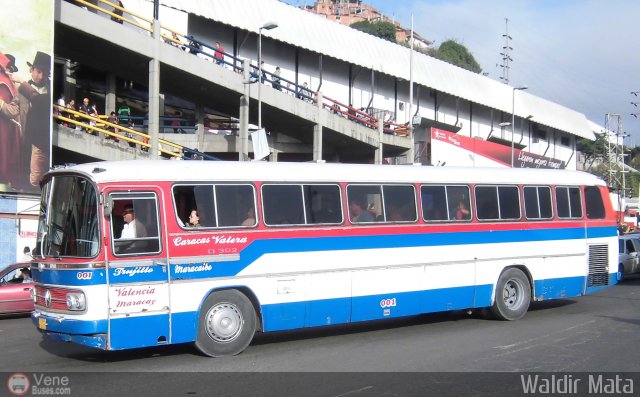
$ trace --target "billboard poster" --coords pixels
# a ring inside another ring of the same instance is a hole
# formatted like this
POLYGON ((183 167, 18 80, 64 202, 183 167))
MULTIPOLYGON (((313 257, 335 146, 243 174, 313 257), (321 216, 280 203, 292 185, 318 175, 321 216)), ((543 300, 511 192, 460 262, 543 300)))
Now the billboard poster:
MULTIPOLYGON (((431 128, 432 164, 450 162, 450 165, 462 166, 503 167, 511 167, 512 154, 511 147, 477 138, 473 138, 456 134, 452 132, 436 128, 431 128)), ((565 162, 557 159, 546 157, 514 148, 513 155, 513 168, 539 168, 562 169, 566 168, 565 162)))
POLYGON ((49 170, 51 159, 51 113, 52 107, 51 76, 53 61, 54 2, 38 0, 3 0, 2 5, 5 10, 14 10, 0 25, 0 193, 39 193, 39 183, 44 173, 49 170))

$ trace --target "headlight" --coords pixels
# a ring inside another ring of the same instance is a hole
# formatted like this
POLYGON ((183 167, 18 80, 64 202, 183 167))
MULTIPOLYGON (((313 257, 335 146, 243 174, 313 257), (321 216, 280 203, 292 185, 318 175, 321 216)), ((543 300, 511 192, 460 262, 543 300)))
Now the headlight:
POLYGON ((66 302, 68 310, 73 311, 82 311, 86 309, 86 302, 84 293, 80 292, 76 292, 72 293, 67 293, 66 302))

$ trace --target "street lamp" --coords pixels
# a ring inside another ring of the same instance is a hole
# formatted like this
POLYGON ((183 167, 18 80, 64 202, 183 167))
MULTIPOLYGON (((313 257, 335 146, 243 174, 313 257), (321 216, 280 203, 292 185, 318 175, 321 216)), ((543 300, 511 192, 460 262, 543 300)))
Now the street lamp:
POLYGON ((262 117, 261 106, 261 96, 262 74, 262 64, 261 55, 262 49, 261 45, 262 29, 269 30, 279 27, 275 22, 268 22, 259 28, 258 47, 258 128, 260 129, 262 128, 261 121, 262 117))
POLYGON ((514 145, 515 123, 515 91, 518 90, 524 90, 528 89, 528 85, 522 85, 524 86, 517 87, 513 87, 512 90, 512 120, 511 125, 512 129, 511 144, 511 166, 513 169, 514 165, 514 145))

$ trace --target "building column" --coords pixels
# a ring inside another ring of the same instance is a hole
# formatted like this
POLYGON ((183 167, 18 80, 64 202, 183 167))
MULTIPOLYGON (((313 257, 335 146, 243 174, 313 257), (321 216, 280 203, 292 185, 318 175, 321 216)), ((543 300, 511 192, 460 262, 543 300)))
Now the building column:
POLYGON ((196 136, 198 144, 198 150, 204 153, 205 133, 204 119, 205 117, 204 107, 200 102, 196 106, 196 136))
MULTIPOLYGON (((239 161, 249 161, 248 135, 249 115, 249 93, 248 95, 249 87, 249 64, 248 60, 243 60, 242 66, 243 68, 244 94, 240 97, 239 112, 239 146, 238 150, 239 154, 239 161)), ((256 84, 262 84, 259 80, 256 84)))
POLYGON ((383 129, 384 121, 382 117, 379 117, 377 121, 377 128, 379 135, 379 141, 378 146, 375 151, 375 159, 374 163, 377 164, 382 164, 383 162, 383 133, 384 135, 383 129))
POLYGON ((108 73, 106 79, 106 84, 105 107, 105 114, 108 115, 113 111, 117 111, 116 98, 116 81, 117 81, 115 73, 108 73))
POLYGON ((153 34, 155 41, 154 46, 153 57, 149 62, 149 111, 148 118, 149 122, 148 131, 151 146, 150 151, 150 159, 159 159, 159 130, 160 124, 159 120, 160 114, 160 78, 159 47, 161 42, 160 29, 160 24, 158 20, 154 20, 153 25, 153 34))
POLYGON ((316 95, 316 102, 318 114, 317 120, 319 121, 313 128, 313 162, 320 162, 324 159, 322 157, 323 135, 323 96, 321 92, 317 92, 316 95))

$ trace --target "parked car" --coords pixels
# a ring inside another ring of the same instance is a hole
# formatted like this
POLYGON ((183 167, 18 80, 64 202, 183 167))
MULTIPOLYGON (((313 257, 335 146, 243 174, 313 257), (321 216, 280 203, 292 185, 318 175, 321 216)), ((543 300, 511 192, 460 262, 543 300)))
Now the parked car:
POLYGON ((623 276, 630 274, 640 272, 640 234, 619 235, 619 266, 618 270, 623 276))
POLYGON ((31 294, 33 288, 33 284, 30 277, 29 263, 16 263, 8 266, 0 271, 0 315, 24 313, 28 313, 34 310, 34 303, 31 294), (25 273, 28 275, 26 278, 25 273))

